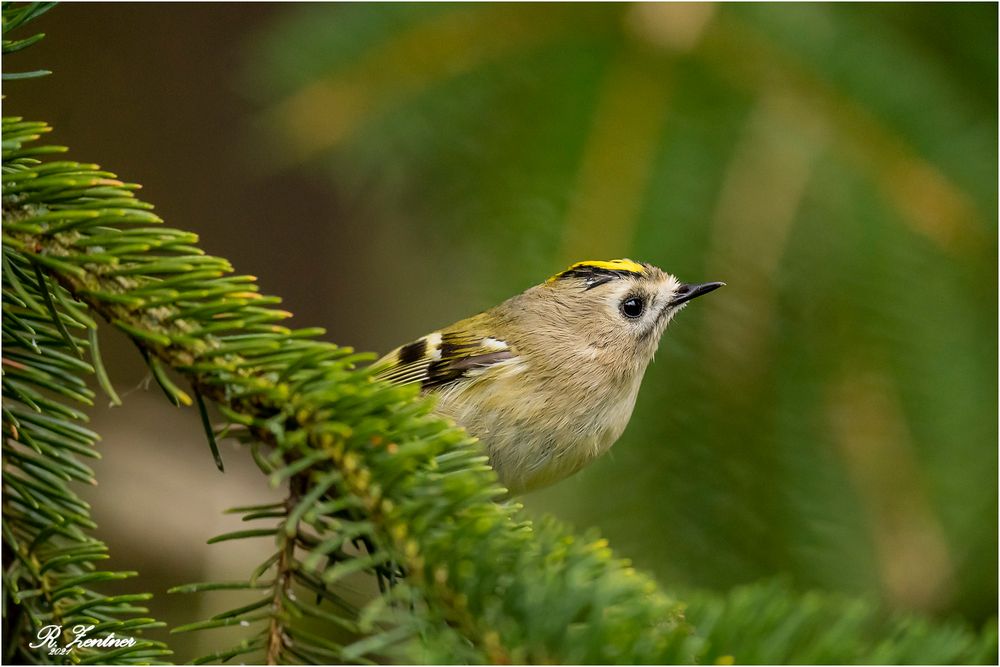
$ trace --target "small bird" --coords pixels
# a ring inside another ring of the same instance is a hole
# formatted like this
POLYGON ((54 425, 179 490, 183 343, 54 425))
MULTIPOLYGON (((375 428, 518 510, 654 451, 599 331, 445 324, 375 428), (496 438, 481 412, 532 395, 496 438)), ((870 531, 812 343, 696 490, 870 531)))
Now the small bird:
POLYGON ((546 486, 573 474, 609 449, 623 432, 631 416, 643 375, 670 320, 691 300, 725 285, 721 282, 686 284, 655 266, 626 259, 578 262, 541 283, 486 311, 429 334, 388 353, 373 366, 374 377, 401 384, 420 383, 423 392, 437 395, 436 412, 454 420, 485 445, 491 465, 510 494, 519 494, 546 486))

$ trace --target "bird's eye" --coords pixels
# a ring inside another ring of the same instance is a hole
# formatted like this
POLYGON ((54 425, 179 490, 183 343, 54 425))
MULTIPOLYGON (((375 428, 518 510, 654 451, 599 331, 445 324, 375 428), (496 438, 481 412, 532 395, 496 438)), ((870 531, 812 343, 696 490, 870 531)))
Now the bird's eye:
POLYGON ((641 316, 645 308, 645 303, 643 299, 639 297, 630 297, 621 302, 621 312, 628 318, 637 318, 641 316))

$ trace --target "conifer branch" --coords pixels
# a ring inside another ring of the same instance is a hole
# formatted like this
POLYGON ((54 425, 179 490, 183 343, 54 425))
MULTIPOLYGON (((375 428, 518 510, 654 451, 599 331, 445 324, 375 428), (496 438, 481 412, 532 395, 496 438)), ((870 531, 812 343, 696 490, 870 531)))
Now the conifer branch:
MULTIPOLYGON (((286 637, 282 620, 284 601, 289 595, 293 578, 294 557, 298 528, 297 521, 290 526, 295 533, 291 536, 279 532, 279 556, 276 566, 276 573, 271 604, 273 611, 269 626, 266 653, 266 662, 270 665, 279 664, 279 659, 286 637)), ((289 482, 289 492, 284 504, 286 516, 291 514, 297 507, 306 486, 306 480, 296 474, 289 482)))
MULTIPOLYGON (((61 637, 75 625, 96 626, 89 638, 132 635, 163 624, 142 616, 147 610, 134 604, 149 599, 148 593, 109 597, 91 588, 95 585, 134 576, 134 572, 98 571, 97 564, 108 557, 106 545, 86 534, 95 527, 89 516, 89 507, 75 494, 71 482, 95 483, 91 469, 78 461, 79 456, 93 456, 97 435, 79 425, 87 417, 55 396, 91 405, 93 396, 82 377, 95 371, 75 353, 91 348, 97 337, 92 328, 86 340, 72 332, 94 324, 76 310, 69 295, 43 275, 34 273, 21 256, 3 249, 3 392, 4 458, 3 499, 4 600, 5 658, 7 662, 48 662, 61 659, 48 649, 66 645, 70 637, 61 637), (37 646, 45 627, 61 629, 57 646, 37 646)), ((93 649, 76 649, 69 655, 75 660, 99 659, 118 664, 149 661, 171 654, 162 643, 139 639, 134 645, 116 649, 113 655, 93 649)))

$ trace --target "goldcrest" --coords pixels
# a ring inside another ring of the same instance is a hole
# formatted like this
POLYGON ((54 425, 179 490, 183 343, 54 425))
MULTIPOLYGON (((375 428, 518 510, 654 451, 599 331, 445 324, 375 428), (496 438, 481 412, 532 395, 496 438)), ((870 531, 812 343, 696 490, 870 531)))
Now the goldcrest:
POLYGON ((580 262, 494 307, 399 347, 376 362, 375 377, 402 384, 419 383, 424 391, 437 395, 436 411, 454 420, 484 444, 498 477, 512 495, 538 489, 567 477, 607 451, 623 432, 632 413, 643 375, 670 320, 691 300, 716 289, 725 283, 685 284, 655 266, 625 259, 580 262))

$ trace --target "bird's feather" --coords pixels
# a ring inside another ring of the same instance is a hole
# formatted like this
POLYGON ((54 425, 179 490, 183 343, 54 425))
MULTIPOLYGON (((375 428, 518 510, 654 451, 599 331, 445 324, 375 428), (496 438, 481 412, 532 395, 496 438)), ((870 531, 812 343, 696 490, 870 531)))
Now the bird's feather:
POLYGON ((376 362, 375 377, 399 384, 419 383, 423 390, 433 391, 465 379, 481 375, 483 371, 495 365, 516 358, 516 353, 506 342, 490 336, 485 336, 460 327, 456 327, 440 332, 435 332, 395 349, 376 362))

